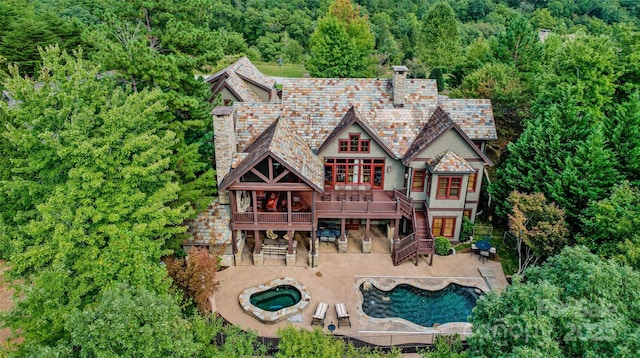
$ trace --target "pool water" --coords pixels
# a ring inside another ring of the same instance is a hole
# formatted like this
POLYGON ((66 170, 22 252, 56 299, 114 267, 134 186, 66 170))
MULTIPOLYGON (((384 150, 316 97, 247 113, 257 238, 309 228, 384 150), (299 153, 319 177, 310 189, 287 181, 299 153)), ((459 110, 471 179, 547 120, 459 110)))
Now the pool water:
POLYGON ((298 303, 301 299, 301 292, 296 288, 289 285, 279 285, 268 290, 255 293, 250 296, 250 302, 261 309, 272 312, 280 310, 280 309, 292 306, 298 303))
POLYGON ((390 291, 383 291, 372 285, 366 290, 364 284, 359 287, 364 299, 362 307, 365 314, 377 318, 401 318, 422 326, 429 327, 435 324, 442 324, 452 322, 467 322, 480 295, 475 288, 452 284, 438 291, 423 290, 407 284, 398 285, 390 291))

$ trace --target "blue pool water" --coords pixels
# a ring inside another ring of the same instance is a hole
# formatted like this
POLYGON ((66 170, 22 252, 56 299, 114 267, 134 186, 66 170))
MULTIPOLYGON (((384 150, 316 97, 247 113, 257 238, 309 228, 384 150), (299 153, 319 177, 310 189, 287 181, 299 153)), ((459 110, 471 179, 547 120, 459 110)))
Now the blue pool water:
POLYGON ((364 289, 364 284, 359 287, 363 295, 363 310, 368 316, 379 318, 402 318, 419 325, 429 327, 435 324, 442 324, 450 322, 468 322, 470 316, 479 296, 475 288, 452 284, 438 291, 423 290, 407 284, 398 285, 390 291, 383 291, 372 285, 370 289, 364 289))
POLYGON ((268 290, 255 293, 250 296, 250 302, 261 309, 273 312, 297 304, 301 298, 301 292, 296 288, 289 285, 279 285, 268 290))

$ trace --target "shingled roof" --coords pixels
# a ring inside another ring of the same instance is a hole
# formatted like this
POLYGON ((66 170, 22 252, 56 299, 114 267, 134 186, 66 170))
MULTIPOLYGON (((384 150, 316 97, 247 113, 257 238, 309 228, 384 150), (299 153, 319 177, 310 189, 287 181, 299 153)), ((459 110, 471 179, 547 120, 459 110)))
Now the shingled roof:
POLYGON ((458 124, 453 121, 450 116, 445 110, 438 106, 415 139, 403 157, 403 162, 407 165, 412 160, 423 150, 427 147, 437 138, 448 130, 455 130, 486 163, 492 165, 491 160, 483 153, 479 149, 470 139, 464 131, 460 128, 458 124))
POLYGON ((239 160, 234 169, 220 183, 220 190, 228 188, 234 181, 267 156, 270 155, 311 186, 318 191, 322 191, 324 166, 322 158, 314 154, 310 147, 295 131, 287 119, 279 117, 260 133, 253 142, 248 145, 237 159, 239 160))
POLYGON ((444 151, 431 160, 427 161, 427 165, 432 173, 474 173, 475 169, 463 158, 458 155, 452 151, 444 151))
POLYGON ((218 93, 221 89, 225 87, 237 97, 240 101, 247 102, 259 102, 261 101, 257 94, 250 87, 247 82, 262 88, 267 91, 269 91, 274 88, 275 80, 261 73, 246 56, 241 58, 233 64, 222 70, 221 70, 205 79, 211 86, 212 93, 218 93))

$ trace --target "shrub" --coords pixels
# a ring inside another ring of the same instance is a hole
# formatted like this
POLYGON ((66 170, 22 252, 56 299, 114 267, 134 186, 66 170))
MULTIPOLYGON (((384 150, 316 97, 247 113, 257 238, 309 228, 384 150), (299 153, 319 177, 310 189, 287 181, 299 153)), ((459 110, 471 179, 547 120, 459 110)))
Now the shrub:
POLYGON ((444 256, 449 254, 451 248, 451 244, 447 238, 440 236, 442 237, 437 237, 435 243, 435 253, 438 255, 444 256))
POLYGON ((465 217, 463 217, 462 230, 459 241, 461 242, 465 242, 469 240, 469 236, 473 234, 474 225, 475 225, 469 218, 465 217))

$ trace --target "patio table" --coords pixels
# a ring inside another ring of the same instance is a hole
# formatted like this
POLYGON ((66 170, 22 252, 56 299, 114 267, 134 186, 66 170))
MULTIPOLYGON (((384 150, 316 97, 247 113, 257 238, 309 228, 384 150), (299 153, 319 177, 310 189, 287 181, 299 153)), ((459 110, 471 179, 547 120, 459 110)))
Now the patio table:
POLYGON ((482 251, 488 251, 490 250, 492 246, 490 242, 486 240, 482 240, 475 243, 479 250, 482 251))

